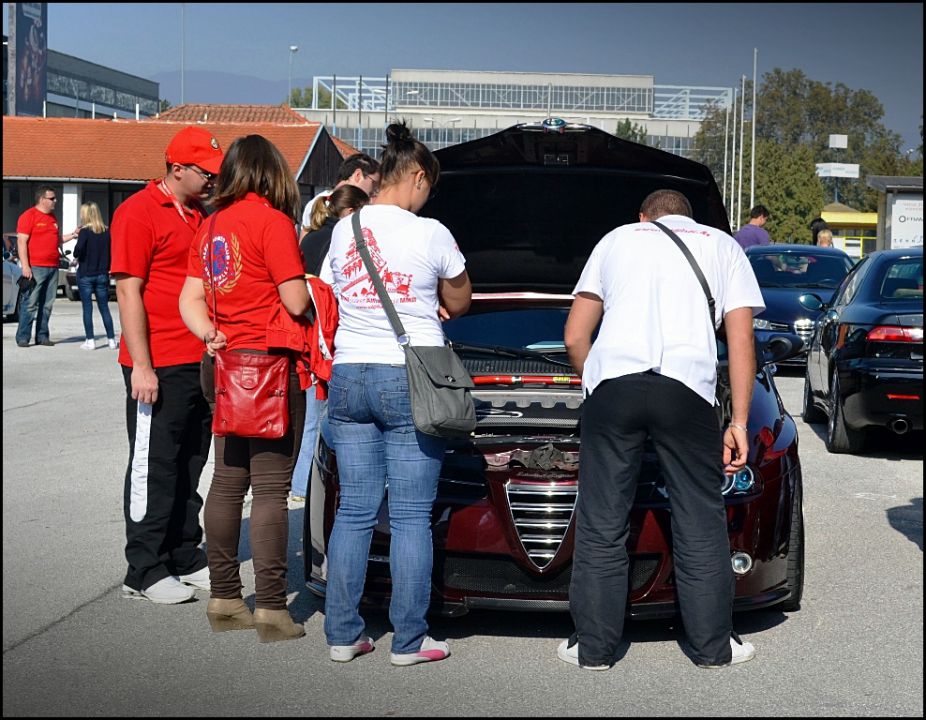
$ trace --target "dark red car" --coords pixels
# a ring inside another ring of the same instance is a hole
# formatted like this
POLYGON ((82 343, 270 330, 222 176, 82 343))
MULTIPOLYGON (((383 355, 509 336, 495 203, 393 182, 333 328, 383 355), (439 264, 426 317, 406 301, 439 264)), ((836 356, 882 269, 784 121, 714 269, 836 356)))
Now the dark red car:
MULTIPOLYGON (((691 201, 696 220, 729 231, 720 196, 710 172, 700 164, 624 140, 588 126, 547 127, 537 124, 516 126, 486 138, 437 151, 443 171, 437 193, 421 213, 441 220, 453 233, 464 253, 476 293, 468 315, 445 324, 445 332, 474 378, 478 426, 472 437, 451 441, 446 453, 433 514, 434 562, 431 609, 452 615, 476 608, 567 611, 579 467, 581 384, 567 362, 562 333, 572 299, 569 295, 593 246, 612 227, 637 220, 638 207, 649 192, 663 186, 683 191, 691 201)), ((758 368, 749 423, 751 450, 747 468, 725 482, 731 560, 736 576, 735 610, 779 606, 784 610, 799 609, 804 576, 804 530, 801 506, 802 480, 795 423, 785 410, 766 365, 800 354, 803 342, 794 334, 780 334, 757 348, 758 368)), ((643 617, 670 616, 676 612, 669 506, 661 470, 654 451, 645 453, 631 525, 630 616, 643 617)), ((326 550, 338 500, 337 457, 321 438, 313 462, 305 521, 305 575, 310 591, 325 594, 326 550)), ((386 605, 390 594, 388 514, 384 505, 372 538, 364 602, 386 605)), ((730 414, 725 345, 719 341, 718 423, 725 424, 730 414)))

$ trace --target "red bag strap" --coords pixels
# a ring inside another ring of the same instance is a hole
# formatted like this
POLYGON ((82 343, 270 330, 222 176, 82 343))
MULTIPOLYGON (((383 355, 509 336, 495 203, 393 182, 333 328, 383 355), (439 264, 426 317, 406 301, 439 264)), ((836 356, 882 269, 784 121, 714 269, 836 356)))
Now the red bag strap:
POLYGON ((216 331, 218 331, 218 319, 216 309, 216 294, 214 280, 214 270, 213 249, 214 229, 218 212, 214 212, 210 220, 208 235, 209 249, 209 270, 210 286, 212 295, 213 323, 216 331))

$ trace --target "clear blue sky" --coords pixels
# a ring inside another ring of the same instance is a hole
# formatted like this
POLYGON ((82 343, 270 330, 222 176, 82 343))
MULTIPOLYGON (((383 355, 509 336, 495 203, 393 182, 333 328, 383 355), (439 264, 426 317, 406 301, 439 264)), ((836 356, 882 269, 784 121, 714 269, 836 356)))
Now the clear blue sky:
MULTIPOLYGON (((191 74, 205 70, 248 76, 275 83, 272 98, 284 98, 289 68, 289 44, 299 45, 292 67, 293 87, 307 85, 313 75, 386 75, 392 68, 521 71, 653 75, 658 85, 738 86, 742 75, 752 78, 753 48, 758 48, 758 76, 774 68, 802 70, 810 79, 872 91, 885 107, 884 124, 904 137, 904 149, 921 144, 918 130, 923 112, 923 4, 694 4, 402 4, 398 3, 240 4, 185 3, 184 7, 186 102, 279 102, 273 99, 241 97, 240 84, 232 80, 214 79, 208 98, 197 98, 191 74)), ((174 104, 180 102, 176 79, 180 72, 181 3, 49 3, 49 48, 163 83, 161 92, 174 104)), ((8 25, 7 3, 3 6, 4 33, 8 25)))

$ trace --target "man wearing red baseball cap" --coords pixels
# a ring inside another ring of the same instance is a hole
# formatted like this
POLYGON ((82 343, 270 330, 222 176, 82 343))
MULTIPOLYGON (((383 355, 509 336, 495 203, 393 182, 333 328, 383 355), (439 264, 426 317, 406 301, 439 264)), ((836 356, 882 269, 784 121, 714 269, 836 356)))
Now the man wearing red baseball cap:
POLYGON ((193 598, 193 588, 210 589, 206 557, 200 546, 203 534, 198 518, 203 501, 197 490, 200 474, 208 456, 211 440, 211 411, 202 394, 199 379, 200 363, 204 348, 201 340, 188 331, 179 313, 179 295, 185 280, 190 244, 206 213, 201 203, 208 198, 224 155, 215 137, 202 126, 189 126, 176 133, 165 151, 166 173, 118 205, 111 224, 112 252, 111 272, 115 277, 122 332, 119 358, 125 382, 130 456, 125 478, 124 506, 128 568, 123 587, 124 597, 145 598, 160 604, 176 604, 193 598))

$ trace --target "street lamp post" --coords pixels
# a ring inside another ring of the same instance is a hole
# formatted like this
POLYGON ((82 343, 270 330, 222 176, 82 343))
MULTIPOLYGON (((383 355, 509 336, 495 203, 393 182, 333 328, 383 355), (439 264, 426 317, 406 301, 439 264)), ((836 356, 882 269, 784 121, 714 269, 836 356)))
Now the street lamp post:
POLYGON ((291 103, 292 93, 291 89, 292 81, 292 64, 294 55, 298 50, 298 46, 294 45, 290 45, 289 48, 290 53, 289 56, 289 64, 288 85, 287 106, 291 107, 291 103))
MULTIPOLYGON (((449 125, 452 127, 454 123, 459 122, 463 119, 459 117, 445 119, 441 119, 430 117, 423 117, 422 120, 430 122, 432 131, 435 127, 435 123, 439 123, 445 130, 443 140, 444 144, 448 144, 447 139, 446 126, 449 125)), ((440 144, 441 140, 438 140, 439 147, 433 149, 438 149, 444 146, 440 144)))

